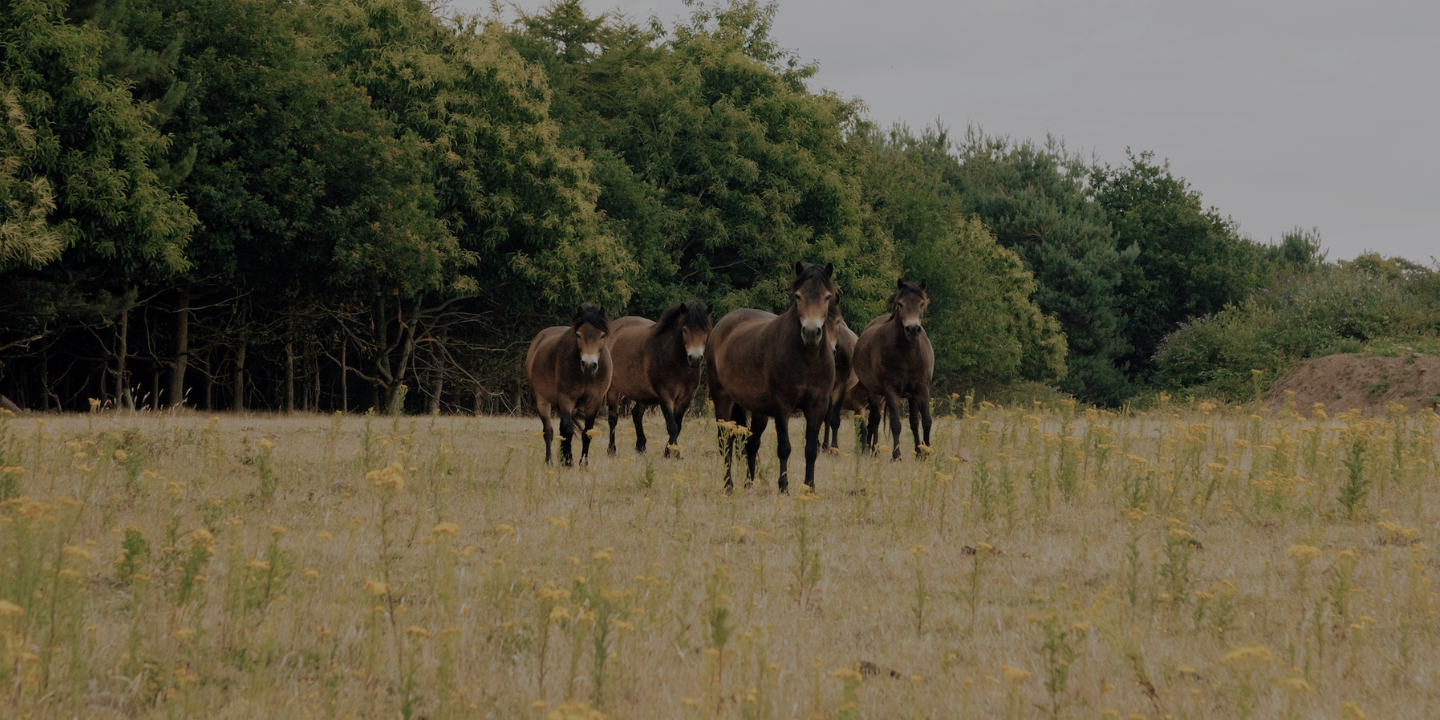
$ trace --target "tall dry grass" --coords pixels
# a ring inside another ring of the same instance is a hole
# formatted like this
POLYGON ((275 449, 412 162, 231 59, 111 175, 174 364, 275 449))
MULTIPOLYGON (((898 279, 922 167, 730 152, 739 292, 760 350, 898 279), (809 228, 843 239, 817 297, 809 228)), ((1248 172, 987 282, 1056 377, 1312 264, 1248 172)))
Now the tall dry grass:
POLYGON ((1429 543, 1437 529, 1436 415, 1300 417, 1200 404, 1123 415, 1061 407, 977 408, 938 420, 931 453, 897 463, 846 453, 821 456, 817 495, 776 497, 773 436, 766 441, 757 487, 725 496, 713 421, 689 423, 679 461, 622 452, 577 469, 544 466, 534 419, 115 414, 0 419, 0 699, 6 717, 587 717, 599 712, 619 718, 1309 717, 1433 718, 1436 712, 1437 631, 1429 543))

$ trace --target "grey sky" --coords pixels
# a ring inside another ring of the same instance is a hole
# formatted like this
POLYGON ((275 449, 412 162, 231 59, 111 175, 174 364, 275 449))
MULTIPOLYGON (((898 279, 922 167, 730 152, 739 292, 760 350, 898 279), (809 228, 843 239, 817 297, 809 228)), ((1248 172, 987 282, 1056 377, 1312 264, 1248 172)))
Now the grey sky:
MULTIPOLYGON (((1440 255, 1440 235, 1431 217, 1440 197, 1440 132, 1440 6, 1418 2, 1245 1, 1161 2, 1090 0, 1075 2, 782 0, 773 33, 779 43, 820 64, 812 86, 863 99, 877 122, 903 121, 917 129, 940 119, 956 131, 973 122, 991 133, 1038 139, 1053 133, 1071 148, 1115 165, 1125 161, 1125 148, 1154 151, 1254 239, 1268 242, 1295 225, 1318 226, 1333 259, 1348 259, 1368 249, 1423 262, 1440 255)), ((655 13, 668 23, 689 13, 680 0, 590 0, 591 11, 619 9, 639 21, 655 13)), ((539 8, 543 1, 521 0, 519 7, 539 8)), ((459 0, 457 6, 479 8, 481 1, 459 0)))

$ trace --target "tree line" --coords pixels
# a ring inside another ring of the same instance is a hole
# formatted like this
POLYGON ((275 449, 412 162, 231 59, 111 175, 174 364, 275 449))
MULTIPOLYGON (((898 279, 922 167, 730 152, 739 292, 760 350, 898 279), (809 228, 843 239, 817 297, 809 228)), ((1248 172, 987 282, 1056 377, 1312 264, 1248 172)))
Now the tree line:
POLYGON ((776 6, 752 0, 692 4, 689 18, 670 25, 593 12, 578 0, 562 0, 520 17, 450 15, 420 0, 9 0, 0 29, 0 392, 33 409, 87 409, 92 398, 116 406, 393 411, 503 411, 526 402, 519 365, 527 340, 586 300, 611 313, 654 315, 674 301, 699 297, 719 315, 738 307, 783 308, 786 276, 796 261, 834 263, 845 316, 858 328, 878 313, 898 277, 927 280, 933 302, 927 318, 941 391, 1049 382, 1085 401, 1116 405, 1157 382, 1160 341, 1181 323, 1240 302, 1258 288, 1322 260, 1317 236, 1296 230, 1276 246, 1252 242, 1164 163, 1143 152, 1115 167, 1085 159, 1054 140, 1014 140, 970 129, 880 127, 867 118, 862 100, 815 88, 816 68, 771 36, 776 6))

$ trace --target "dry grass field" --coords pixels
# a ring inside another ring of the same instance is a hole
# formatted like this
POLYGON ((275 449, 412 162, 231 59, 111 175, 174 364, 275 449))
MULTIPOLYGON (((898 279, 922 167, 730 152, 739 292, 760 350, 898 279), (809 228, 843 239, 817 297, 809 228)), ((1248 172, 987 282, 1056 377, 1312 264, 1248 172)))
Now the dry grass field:
POLYGON ((683 460, 662 459, 650 417, 651 453, 637 458, 624 431, 616 458, 605 457, 603 434, 588 468, 545 467, 536 418, 418 418, 105 413, 0 419, 0 714, 6 717, 455 718, 1002 718, 1432 718, 1440 715, 1433 537, 1440 530, 1439 417, 1394 408, 1377 416, 1163 405, 1146 413, 1114 414, 1070 407, 970 408, 944 400, 936 426, 932 453, 894 463, 854 454, 849 429, 842 453, 821 456, 816 495, 776 496, 773 434, 764 440, 761 483, 725 496, 714 421, 691 419, 682 438, 683 460))

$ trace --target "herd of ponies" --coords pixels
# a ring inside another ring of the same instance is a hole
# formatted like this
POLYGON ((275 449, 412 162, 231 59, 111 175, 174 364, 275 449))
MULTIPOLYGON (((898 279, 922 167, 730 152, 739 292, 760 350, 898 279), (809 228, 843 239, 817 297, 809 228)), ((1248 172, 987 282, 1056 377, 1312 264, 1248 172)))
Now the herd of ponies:
POLYGON ((842 409, 869 413, 862 440, 865 451, 875 452, 882 414, 889 415, 894 459, 900 458, 901 400, 908 400, 910 425, 917 452, 930 444, 930 390, 935 355, 921 321, 929 301, 925 284, 900 280, 888 302, 890 311, 870 321, 858 336, 847 325, 840 312, 832 265, 797 263, 788 287, 793 303, 780 315, 756 309, 736 309, 713 324, 706 304, 695 299, 670 306, 657 321, 632 315, 610 321, 595 304, 581 303, 569 324, 540 330, 528 348, 524 367, 543 428, 547 463, 552 461, 552 411, 559 415, 561 463, 572 464, 571 443, 578 423, 583 423, 581 462, 588 461, 592 427, 602 408, 609 410, 609 453, 616 453, 615 432, 622 403, 629 403, 636 434, 636 452, 645 452, 647 442, 642 420, 647 409, 659 407, 667 430, 665 457, 678 450, 679 434, 704 370, 726 458, 725 488, 731 490, 735 436, 746 437, 747 488, 752 485, 762 436, 773 418, 777 442, 779 492, 788 492, 789 418, 799 413, 805 420, 805 485, 813 491, 815 462, 822 444, 836 448, 842 409))

